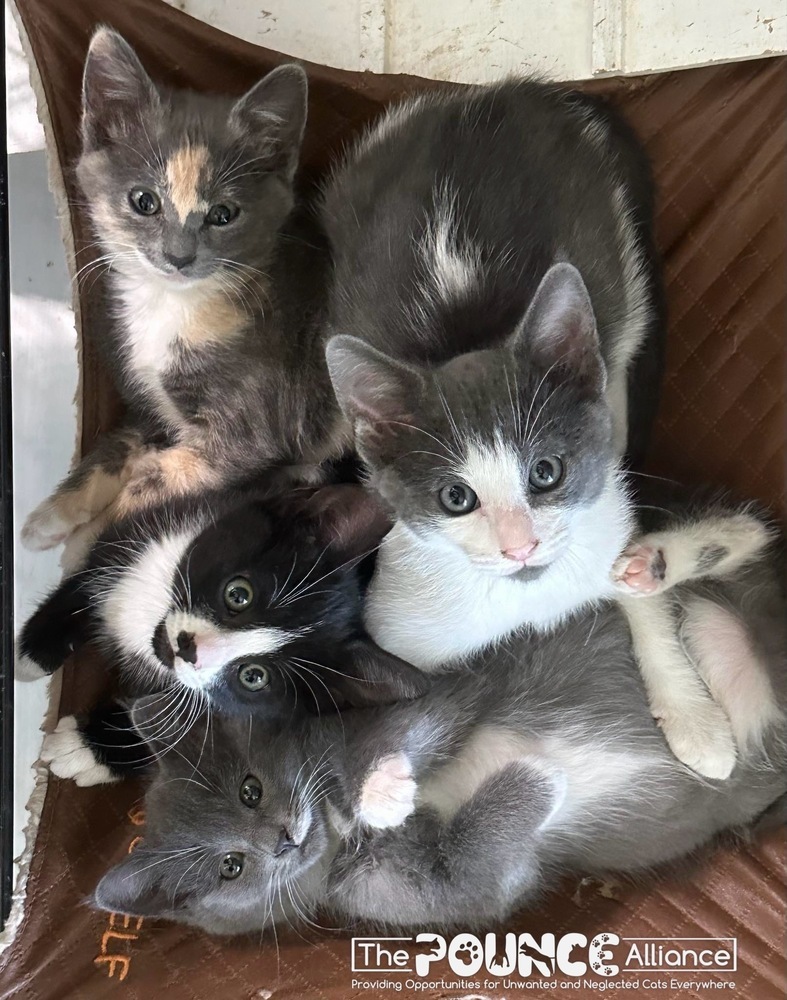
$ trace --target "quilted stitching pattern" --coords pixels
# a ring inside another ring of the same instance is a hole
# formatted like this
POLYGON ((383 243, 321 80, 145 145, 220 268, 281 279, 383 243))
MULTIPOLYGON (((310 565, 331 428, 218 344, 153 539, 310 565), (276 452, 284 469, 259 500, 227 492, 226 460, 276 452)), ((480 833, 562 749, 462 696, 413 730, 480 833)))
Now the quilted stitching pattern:
MULTIPOLYGON (((639 130, 653 158, 660 193, 659 236, 666 263, 670 319, 667 380, 653 450, 652 471, 677 479, 714 481, 785 511, 783 460, 785 445, 784 394, 784 60, 774 60, 674 73, 636 80, 595 82, 588 89, 609 94, 639 130)), ((165 997, 169 1000, 352 1000, 382 1000, 402 993, 351 990, 349 934, 279 934, 278 953, 274 939, 225 942, 170 925, 144 921, 137 940, 119 945, 131 959, 126 979, 109 978, 106 967, 93 965, 108 920, 82 903, 108 865, 121 856, 136 831, 126 816, 141 792, 135 785, 85 790, 53 779, 47 797, 29 883, 24 927, 0 966, 0 997, 39 1000, 165 997)), ((784 993, 777 972, 785 911, 784 838, 777 833, 757 845, 730 847, 702 855, 693 874, 619 886, 611 899, 596 886, 568 883, 533 913, 522 915, 519 928, 553 932, 613 930, 622 935, 737 935, 740 949, 736 995, 771 999, 784 993)), ((283 57, 229 38, 152 0, 61 0, 17 0, 41 66, 61 160, 66 164, 75 152, 79 69, 92 24, 111 23, 136 40, 146 61, 180 84, 222 79, 238 92, 283 57), (199 50, 199 66, 188 57, 199 50)), ((380 103, 418 84, 414 80, 358 76, 312 66, 311 130, 305 152, 314 176, 348 136, 379 111, 380 103)), ((87 339, 83 358, 85 443, 117 418, 117 405, 87 339)), ((66 669, 61 709, 64 714, 89 704, 105 681, 100 665, 86 657, 66 669)), ((105 319, 99 299, 82 302, 83 329, 96 335, 105 319)), ((590 990, 549 992, 560 998, 594 995, 590 990)), ((89 242, 78 216, 73 220, 78 240, 89 242)), ((659 1000, 686 995, 664 989, 659 1000)))

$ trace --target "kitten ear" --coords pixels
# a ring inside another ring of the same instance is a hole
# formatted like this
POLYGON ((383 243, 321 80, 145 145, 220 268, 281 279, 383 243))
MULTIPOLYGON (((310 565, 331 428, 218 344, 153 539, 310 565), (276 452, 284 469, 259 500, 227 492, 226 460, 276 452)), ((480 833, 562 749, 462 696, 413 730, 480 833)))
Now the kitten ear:
POLYGON ((171 893, 166 891, 161 875, 160 861, 167 854, 147 850, 141 845, 134 849, 128 857, 112 868, 103 876, 94 893, 92 901, 95 907, 106 911, 144 917, 171 916, 178 903, 178 898, 173 899, 171 893))
POLYGON ((277 168, 291 181, 297 168, 307 114, 308 79, 305 72, 299 65, 292 63, 280 66, 269 73, 236 102, 231 112, 231 119, 253 140, 259 137, 269 148, 272 143, 275 150, 270 154, 277 168))
POLYGON ((392 521, 379 495, 359 485, 340 484, 324 487, 316 491, 306 502, 305 512, 316 520, 318 535, 323 543, 329 544, 346 559, 356 558, 376 548, 392 525, 392 521))
POLYGON ((329 341, 326 350, 326 361, 336 397, 342 410, 353 425, 360 424, 361 428, 379 433, 387 430, 386 425, 412 424, 412 402, 420 396, 424 387, 424 378, 418 371, 408 365, 394 360, 357 338, 346 335, 337 335, 329 341))
POLYGON ((342 650, 344 673, 326 676, 325 681, 335 694, 352 707, 362 707, 391 704, 404 700, 411 700, 423 696, 431 688, 431 680, 427 675, 407 662, 380 648, 368 636, 347 642, 342 650))
POLYGON ((563 368, 574 378, 599 393, 603 393, 606 383, 606 368, 600 352, 595 316, 589 295, 579 271, 569 263, 557 263, 548 270, 540 284, 522 322, 514 334, 509 345, 515 356, 540 369, 563 368))
POLYGON ((84 68, 82 98, 82 129, 83 145, 86 150, 98 149, 127 129, 129 119, 136 121, 145 110, 157 107, 159 103, 158 91, 131 47, 117 32, 101 26, 93 35, 84 68))

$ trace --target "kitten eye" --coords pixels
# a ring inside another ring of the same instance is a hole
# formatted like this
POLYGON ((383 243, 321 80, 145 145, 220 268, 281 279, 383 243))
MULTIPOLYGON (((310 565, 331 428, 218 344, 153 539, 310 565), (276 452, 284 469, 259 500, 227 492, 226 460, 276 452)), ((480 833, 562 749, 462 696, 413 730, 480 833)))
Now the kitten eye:
POLYGON ((260 781, 254 776, 249 773, 244 779, 241 785, 239 795, 241 802, 249 808, 256 808, 260 803, 262 796, 262 786, 260 781))
POLYGON ((238 672, 238 678, 242 686, 248 690, 254 692, 262 690, 270 685, 270 673, 266 668, 258 664, 252 663, 245 663, 240 665, 238 672))
POLYGON ((224 602, 227 608, 230 612, 237 613, 246 609, 250 606, 254 598, 254 593, 253 588, 249 580, 243 577, 239 577, 230 581, 226 586, 224 590, 224 602))
POLYGON ((558 456, 545 456, 537 459, 531 466, 529 476, 529 481, 534 490, 545 491, 555 488, 560 482, 564 475, 564 464, 558 456))
POLYGON ((472 512, 478 505, 478 498, 475 492, 469 487, 461 483, 455 483, 442 488, 438 495, 440 503, 449 514, 457 516, 472 512))
POLYGON ((151 216, 155 214, 159 211, 161 205, 160 198, 154 192, 144 188, 134 188, 129 194, 129 201, 137 213, 146 216, 151 216))
POLYGON ((209 225, 220 226, 226 225, 234 219, 237 215, 239 210, 237 208, 224 205, 214 205, 209 210, 205 217, 206 221, 209 225))
POLYGON ((222 878, 228 880, 232 880, 238 878, 243 871, 244 863, 244 855, 236 852, 232 852, 225 855, 219 862, 219 873, 222 878))

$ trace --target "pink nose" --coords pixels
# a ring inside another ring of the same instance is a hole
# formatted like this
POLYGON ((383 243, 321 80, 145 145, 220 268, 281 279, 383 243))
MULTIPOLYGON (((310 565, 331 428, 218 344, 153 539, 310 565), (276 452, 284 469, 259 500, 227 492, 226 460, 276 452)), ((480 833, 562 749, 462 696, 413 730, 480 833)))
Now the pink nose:
POLYGON ((502 553, 505 558, 524 563, 536 548, 539 544, 538 540, 532 540, 522 546, 513 548, 502 549, 502 553))

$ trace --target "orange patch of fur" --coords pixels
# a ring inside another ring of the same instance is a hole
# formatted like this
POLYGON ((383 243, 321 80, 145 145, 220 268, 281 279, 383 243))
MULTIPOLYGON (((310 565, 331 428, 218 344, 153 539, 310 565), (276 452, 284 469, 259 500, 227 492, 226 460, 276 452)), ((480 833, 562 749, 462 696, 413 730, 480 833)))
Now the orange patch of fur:
POLYGON ((207 207, 199 197, 198 187, 201 174, 208 161, 208 149, 204 146, 195 146, 185 145, 178 150, 167 160, 166 173, 170 197, 182 223, 191 212, 207 207))

